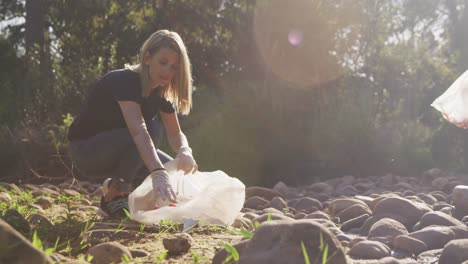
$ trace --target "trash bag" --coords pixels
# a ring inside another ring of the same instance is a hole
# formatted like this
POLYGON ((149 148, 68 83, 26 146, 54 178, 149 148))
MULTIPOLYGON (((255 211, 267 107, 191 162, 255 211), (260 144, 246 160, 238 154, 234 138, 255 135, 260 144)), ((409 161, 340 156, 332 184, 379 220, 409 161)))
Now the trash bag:
POLYGON ((439 111, 440 111, 445 119, 451 123, 457 126, 464 128, 468 128, 468 71, 466 71, 440 96, 430 105, 439 111))
POLYGON ((203 224, 208 224, 231 225, 239 214, 245 199, 245 185, 237 179, 229 176, 222 171, 206 172, 197 172, 193 174, 186 175, 181 171, 176 171, 177 159, 164 164, 170 177, 170 183, 177 196, 177 202, 174 204, 168 201, 163 201, 154 197, 151 176, 147 177, 140 186, 135 189, 129 196, 129 201, 130 218, 138 222, 149 225, 159 223, 163 220, 171 220, 182 223, 192 223, 200 221, 203 224))

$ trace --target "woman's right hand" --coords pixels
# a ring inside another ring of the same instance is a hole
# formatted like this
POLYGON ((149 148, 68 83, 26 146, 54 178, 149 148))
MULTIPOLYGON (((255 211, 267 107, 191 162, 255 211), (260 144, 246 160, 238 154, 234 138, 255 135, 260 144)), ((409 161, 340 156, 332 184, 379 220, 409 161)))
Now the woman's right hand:
POLYGON ((157 171, 153 171, 150 175, 152 179, 153 190, 155 198, 159 197, 163 200, 168 200, 172 202, 176 202, 176 195, 171 186, 169 180, 169 176, 166 170, 155 170, 157 171))

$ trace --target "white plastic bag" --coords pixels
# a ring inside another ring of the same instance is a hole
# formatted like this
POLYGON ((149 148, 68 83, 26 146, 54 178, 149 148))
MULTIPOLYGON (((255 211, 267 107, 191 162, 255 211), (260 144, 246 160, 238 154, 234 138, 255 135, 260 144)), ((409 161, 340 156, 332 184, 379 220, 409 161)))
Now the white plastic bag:
POLYGON ((441 112, 444 118, 455 125, 460 126, 458 127, 468 128, 468 71, 466 71, 439 97, 431 104, 434 108, 441 112))
POLYGON ((141 185, 134 190, 129 196, 129 207, 131 219, 148 225, 157 224, 162 220, 171 220, 183 223, 199 221, 204 224, 210 224, 231 225, 240 212, 245 200, 245 185, 236 178, 230 177, 221 171, 207 172, 199 172, 189 175, 184 175, 182 171, 175 171, 177 160, 164 164, 170 176, 170 183, 177 195, 177 203, 174 205, 167 201, 156 200, 153 193, 152 182, 150 177, 148 176, 141 185))

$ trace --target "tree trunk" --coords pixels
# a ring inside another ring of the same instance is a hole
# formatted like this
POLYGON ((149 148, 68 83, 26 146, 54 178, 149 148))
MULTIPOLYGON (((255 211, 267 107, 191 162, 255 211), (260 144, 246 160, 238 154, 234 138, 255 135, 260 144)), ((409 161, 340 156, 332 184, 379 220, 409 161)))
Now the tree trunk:
POLYGON ((42 88, 46 86, 49 79, 50 71, 50 46, 48 38, 48 32, 46 24, 46 8, 47 0, 26 0, 26 11, 25 34, 25 46, 27 67, 26 68, 25 84, 23 85, 21 95, 25 108, 29 108, 31 105, 34 90, 42 88))

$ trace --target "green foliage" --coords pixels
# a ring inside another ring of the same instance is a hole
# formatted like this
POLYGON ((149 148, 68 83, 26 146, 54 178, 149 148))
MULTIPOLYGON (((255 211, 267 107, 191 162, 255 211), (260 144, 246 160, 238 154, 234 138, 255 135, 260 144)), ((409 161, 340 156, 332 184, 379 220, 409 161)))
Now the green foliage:
POLYGON ((231 245, 227 244, 223 244, 224 247, 228 254, 228 255, 224 261, 224 263, 228 263, 233 259, 235 261, 239 261, 239 254, 236 248, 231 245))
POLYGON ((305 264, 310 264, 310 262, 306 247, 305 246, 303 241, 301 241, 301 247, 302 253, 304 257, 305 264))
POLYGON ((165 250, 163 251, 158 255, 154 257, 154 263, 161 263, 165 260, 166 260, 168 253, 168 252, 169 251, 165 250))
POLYGON ((56 252, 60 238, 58 236, 55 242, 54 246, 46 249, 43 244, 42 240, 38 237, 37 232, 36 230, 33 234, 32 241, 33 246, 40 250, 45 252, 46 255, 51 255, 51 254, 56 252))
POLYGON ((68 130, 73 121, 73 116, 69 113, 65 114, 67 115, 63 115, 63 119, 62 124, 57 125, 53 124, 49 130, 48 132, 51 139, 52 143, 55 147, 57 150, 64 151, 68 145, 68 140, 67 136, 68 134, 68 130))

